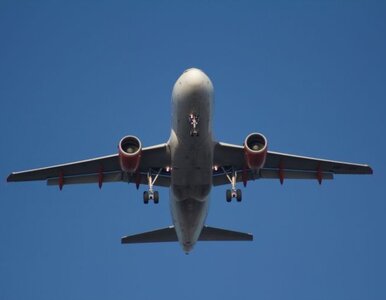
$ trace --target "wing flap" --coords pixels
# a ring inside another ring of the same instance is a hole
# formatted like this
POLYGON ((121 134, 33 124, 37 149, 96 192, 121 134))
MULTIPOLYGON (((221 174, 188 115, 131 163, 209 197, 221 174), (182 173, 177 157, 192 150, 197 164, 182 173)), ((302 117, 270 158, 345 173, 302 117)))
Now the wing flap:
MULTIPOLYGON (((63 185, 74 184, 81 184, 98 183, 100 179, 98 178, 100 178, 98 174, 93 174, 89 175, 83 175, 68 177, 63 177, 62 182, 63 180, 63 185)), ((103 174, 103 183, 112 182, 116 182, 123 181, 123 173, 121 172, 113 172, 111 173, 103 174)), ((60 178, 48 178, 47 181, 47 185, 59 185, 60 178)))
POLYGON ((48 167, 29 170, 18 172, 14 172, 9 175, 7 179, 8 182, 15 181, 24 181, 45 180, 49 178, 59 177, 62 171, 65 176, 73 176, 85 174, 89 174, 98 173, 102 170, 105 172, 111 172, 120 170, 119 160, 117 154, 111 155, 97 158, 64 164, 56 165, 48 167))
MULTIPOLYGON (((323 180, 332 180, 334 177, 333 173, 322 172, 318 174, 318 172, 290 170, 282 170, 282 179, 312 179, 316 180, 320 178, 323 180)), ((246 172, 246 180, 249 181, 259 179, 280 179, 280 174, 278 169, 262 169, 256 174, 250 171, 246 172)), ((217 186, 227 184, 229 184, 229 180, 224 172, 214 176, 212 182, 213 186, 217 186)), ((243 178, 242 171, 237 173, 236 182, 243 182, 243 178)))
POLYGON ((322 172, 328 172, 338 174, 370 174, 374 173, 370 166, 363 164, 352 163, 330 160, 308 157, 276 152, 268 151, 266 160, 264 168, 277 168, 281 167, 284 169, 298 170, 311 171, 319 170, 322 172))
MULTIPOLYGON (((119 171, 120 172, 103 173, 102 183, 121 182, 144 184, 148 184, 147 178, 147 174, 142 173, 131 176, 129 174, 119 171)), ((83 175, 68 177, 63 177, 63 185, 76 184, 86 184, 99 183, 100 179, 100 174, 91 174, 89 175, 83 175)), ((170 176, 168 176, 166 172, 162 172, 158 177, 153 186, 170 187, 170 176)), ((54 185, 59 185, 60 178, 48 178, 47 181, 47 185, 51 186, 54 185)))
MULTIPOLYGON (((283 170, 282 173, 282 178, 285 179, 316 179, 320 178, 324 180, 327 179, 327 180, 331 180, 335 177, 333 177, 333 173, 323 172, 320 173, 312 171, 307 171, 287 170, 283 170)), ((270 179, 276 179, 280 178, 279 170, 275 169, 261 169, 259 173, 259 177, 261 178, 270 179)))

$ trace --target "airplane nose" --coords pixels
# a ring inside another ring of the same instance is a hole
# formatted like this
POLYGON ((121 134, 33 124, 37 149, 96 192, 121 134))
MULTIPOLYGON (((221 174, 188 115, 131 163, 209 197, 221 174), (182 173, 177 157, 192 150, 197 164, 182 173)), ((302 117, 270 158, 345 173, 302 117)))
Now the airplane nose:
POLYGON ((204 72, 199 69, 195 68, 191 68, 184 71, 175 84, 173 91, 173 95, 177 96, 177 98, 182 97, 193 95, 210 96, 213 92, 213 87, 211 82, 208 76, 204 72))
POLYGON ((205 80, 206 82, 208 79, 204 72, 203 72, 200 70, 195 68, 191 68, 186 70, 185 70, 183 74, 183 78, 186 84, 187 84, 193 87, 200 87, 200 86, 205 84, 205 80))

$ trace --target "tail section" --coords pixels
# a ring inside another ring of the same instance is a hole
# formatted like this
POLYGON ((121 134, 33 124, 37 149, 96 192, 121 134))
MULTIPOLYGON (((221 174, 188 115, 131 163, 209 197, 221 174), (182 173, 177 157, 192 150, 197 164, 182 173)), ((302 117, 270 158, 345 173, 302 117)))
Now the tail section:
POLYGON ((121 239, 121 243, 123 244, 138 243, 147 243, 168 242, 174 242, 178 241, 178 240, 174 226, 169 226, 169 227, 152 231, 147 232, 124 237, 121 239))
MULTIPOLYGON (((178 240, 176 232, 173 225, 169 227, 152 231, 147 232, 124 237, 120 240, 122 244, 140 243, 147 243, 170 242, 177 242, 178 240)), ((198 239, 198 241, 253 241, 253 235, 246 233, 228 230, 206 226, 204 226, 198 239)))
POLYGON ((202 230, 198 240, 201 241, 252 241, 253 239, 253 235, 251 234, 240 232, 228 230, 206 226, 204 226, 202 230))

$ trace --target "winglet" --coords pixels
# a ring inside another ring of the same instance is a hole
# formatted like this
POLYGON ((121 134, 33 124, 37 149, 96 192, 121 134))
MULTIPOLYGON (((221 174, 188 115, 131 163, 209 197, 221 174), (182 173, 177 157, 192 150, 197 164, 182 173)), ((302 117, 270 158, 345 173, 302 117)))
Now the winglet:
POLYGON ((13 173, 12 173, 7 177, 6 181, 8 182, 12 182, 12 177, 13 173))

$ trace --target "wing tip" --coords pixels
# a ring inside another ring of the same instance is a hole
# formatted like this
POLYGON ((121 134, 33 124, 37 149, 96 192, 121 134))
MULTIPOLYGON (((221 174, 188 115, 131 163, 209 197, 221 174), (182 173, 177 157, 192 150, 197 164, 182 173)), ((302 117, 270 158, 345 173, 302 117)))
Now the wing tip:
POLYGON ((13 181, 14 173, 12 173, 9 175, 8 176, 6 180, 8 182, 13 182, 14 180, 13 181))
POLYGON ((368 174, 372 175, 374 172, 372 168, 373 167, 368 166, 368 172, 369 170, 368 174))
POLYGON ((372 175, 374 172, 371 166, 369 165, 362 165, 363 167, 359 172, 358 174, 365 174, 372 175))

